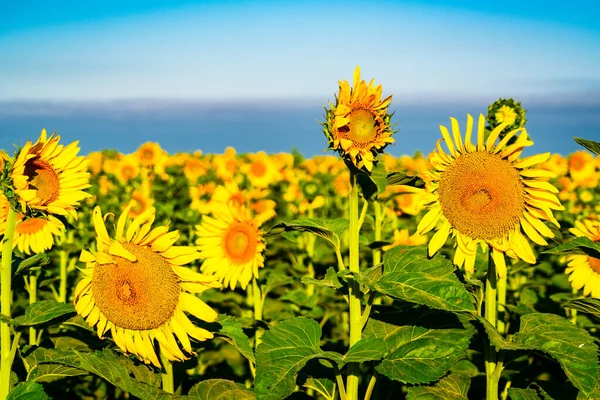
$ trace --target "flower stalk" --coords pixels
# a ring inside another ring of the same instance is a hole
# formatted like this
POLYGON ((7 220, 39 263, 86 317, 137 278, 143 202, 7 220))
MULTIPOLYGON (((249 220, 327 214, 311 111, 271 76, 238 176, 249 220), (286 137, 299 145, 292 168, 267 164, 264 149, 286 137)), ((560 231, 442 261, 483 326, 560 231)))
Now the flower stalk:
MULTIPOLYGON (((350 182, 351 188, 349 202, 349 270, 355 273, 359 273, 359 210, 359 191, 356 174, 351 172, 350 182)), ((349 323, 350 327, 349 346, 351 347, 361 339, 362 326, 361 321, 361 299, 360 286, 355 280, 351 280, 349 290, 349 323)), ((359 372, 359 363, 350 363, 348 367, 348 373, 346 389, 347 395, 349 400, 358 400, 359 372)))
MULTIPOLYGON (((12 293, 11 282, 12 284, 12 263, 13 241, 17 219, 17 212, 10 206, 8 212, 4 235, 4 241, 2 247, 2 255, 1 264, 2 268, 1 275, 1 303, 0 310, 3 317, 11 318, 12 293)), ((10 389, 10 377, 15 353, 12 349, 13 345, 17 345, 18 338, 15 336, 15 343, 11 342, 11 329, 10 324, 6 321, 0 321, 0 331, 1 337, 0 344, 1 348, 0 352, 1 358, 0 387, 0 399, 6 398, 10 389)))

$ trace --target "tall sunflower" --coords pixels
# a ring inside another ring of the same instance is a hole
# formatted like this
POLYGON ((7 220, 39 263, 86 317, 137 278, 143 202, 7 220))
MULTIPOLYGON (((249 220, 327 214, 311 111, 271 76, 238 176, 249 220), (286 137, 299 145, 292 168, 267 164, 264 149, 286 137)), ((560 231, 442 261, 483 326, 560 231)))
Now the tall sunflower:
POLYGON ((329 148, 338 152, 344 158, 349 160, 358 168, 365 168, 369 171, 373 168, 374 157, 379 153, 389 144, 394 142, 392 136, 393 132, 390 126, 391 115, 387 114, 387 109, 393 99, 391 95, 381 101, 382 85, 373 86, 375 81, 371 80, 368 85, 365 81, 360 79, 360 70, 358 66, 354 73, 354 87, 350 87, 349 83, 345 80, 339 81, 339 93, 336 97, 336 105, 330 103, 330 109, 326 109, 326 120, 323 124, 323 130, 329 142, 329 148))
POLYGON ((485 117, 481 114, 478 121, 476 144, 472 144, 473 118, 468 114, 465 141, 463 142, 457 119, 451 118, 452 136, 446 127, 440 126, 441 132, 449 152, 443 150, 439 139, 435 150, 429 156, 433 169, 423 174, 426 185, 425 204, 429 204, 429 211, 421 220, 417 229, 418 233, 423 234, 435 228, 437 231, 429 242, 429 256, 436 253, 451 235, 456 237, 454 263, 472 272, 474 268, 476 252, 479 245, 484 248, 489 247, 500 277, 506 273, 504 253, 514 258, 519 258, 529 263, 536 263, 536 258, 527 238, 540 245, 548 245, 543 236, 551 239, 555 235, 542 221, 548 221, 559 226, 551 211, 564 209, 556 196, 557 189, 545 180, 554 175, 549 171, 531 167, 548 159, 549 153, 541 154, 519 159, 524 147, 533 145, 524 128, 509 131, 498 144, 498 137, 507 124, 500 124, 490 134, 486 142, 484 138, 485 117), (514 144, 506 145, 515 136, 514 144))
POLYGON ((201 268, 203 272, 213 275, 226 286, 234 290, 238 282, 244 290, 253 277, 258 277, 258 268, 264 266, 264 257, 265 243, 259 222, 252 218, 245 209, 223 206, 213 210, 214 217, 204 216, 201 224, 196 226, 196 231, 198 238, 196 242, 200 251, 200 255, 204 260, 201 268))
POLYGON ((80 201, 90 196, 84 189, 90 187, 87 169, 88 160, 82 156, 77 156, 79 149, 77 140, 65 147, 59 143, 61 137, 53 134, 48 138, 44 129, 35 145, 28 141, 19 153, 15 160, 10 174, 15 188, 15 192, 24 211, 29 207, 35 210, 47 211, 52 214, 65 215, 70 214, 76 219, 77 215, 75 209, 80 201))
MULTIPOLYGON (((568 255, 564 260, 568 262, 565 273, 570 275, 569 280, 573 288, 577 290, 583 289, 584 296, 590 295, 596 298, 600 298, 600 259, 585 255, 568 255)), ((570 229, 571 233, 578 237, 586 237, 595 242, 600 242, 600 220, 585 219, 584 221, 575 221, 575 227, 570 229)))
POLYGON ((65 230, 63 223, 55 217, 51 215, 47 217, 36 217, 24 218, 22 214, 18 215, 19 220, 15 227, 15 235, 13 241, 13 246, 18 248, 21 252, 27 255, 33 254, 38 254, 51 249, 54 244, 54 237, 62 235, 65 230))
POLYGON ((75 307, 78 313, 83 316, 91 327, 96 327, 99 338, 110 330, 114 341, 124 353, 134 354, 145 362, 161 367, 153 345, 156 340, 162 353, 171 361, 180 361, 187 358, 175 338, 187 353, 193 353, 189 337, 202 341, 213 337, 212 333, 193 324, 185 313, 189 313, 201 320, 211 322, 216 320, 218 314, 195 295, 209 288, 220 287, 215 278, 197 273, 183 266, 199 258, 199 254, 195 248, 188 246, 173 246, 179 237, 178 231, 169 232, 166 226, 152 227, 156 210, 151 209, 130 221, 128 207, 124 210, 117 222, 115 239, 109 236, 99 207, 94 207, 93 222, 97 237, 97 252, 82 251, 80 260, 86 263, 86 268, 82 271, 84 276, 75 289, 75 307))

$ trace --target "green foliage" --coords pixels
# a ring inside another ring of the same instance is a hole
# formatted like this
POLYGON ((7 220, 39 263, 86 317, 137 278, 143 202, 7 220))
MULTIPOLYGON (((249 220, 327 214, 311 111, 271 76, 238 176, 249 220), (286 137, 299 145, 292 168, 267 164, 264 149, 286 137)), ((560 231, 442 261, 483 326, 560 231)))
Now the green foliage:
POLYGON ((49 398, 44 391, 43 387, 39 383, 31 381, 22 382, 15 386, 7 396, 6 400, 45 400, 49 398))
POLYGON ((454 311, 475 311, 470 295, 454 274, 455 268, 450 261, 438 255, 428 261, 426 257, 426 247, 419 247, 397 246, 384 254, 384 271, 382 276, 374 285, 374 289, 395 298, 443 310, 454 311))
POLYGON ((573 254, 578 255, 588 255, 596 258, 600 258, 600 245, 594 242, 586 237, 579 237, 569 240, 562 244, 545 251, 545 253, 549 254, 558 255, 569 255, 573 254))
POLYGON ((24 315, 16 318, 13 320, 13 324, 17 326, 33 326, 45 323, 66 315, 74 314, 75 310, 74 306, 70 304, 60 303, 53 300, 43 300, 32 304, 27 308, 24 315))
POLYGON ((299 371, 312 359, 322 358, 342 363, 342 357, 339 353, 322 351, 319 345, 322 334, 321 328, 316 321, 306 318, 299 317, 284 321, 265 333, 257 349, 256 355, 257 359, 256 369, 255 392, 258 400, 282 399, 291 394, 296 386, 296 377, 299 371))
POLYGON ((269 230, 269 235, 275 235, 284 232, 294 231, 303 232, 310 232, 329 241, 334 247, 339 249, 340 245, 340 238, 344 232, 348 229, 349 221, 345 219, 339 218, 331 220, 302 218, 287 223, 282 222, 275 225, 269 230))
POLYGON ((423 307, 406 306, 386 309, 373 313, 364 331, 364 335, 369 338, 380 338, 384 340, 388 349, 388 354, 376 370, 391 379, 407 383, 416 384, 428 383, 439 379, 455 364, 465 356, 475 330, 466 317, 441 311, 429 310, 423 307))
POLYGON ((574 137, 574 140, 579 144, 588 150, 597 155, 600 155, 600 143, 595 141, 588 140, 576 137, 574 137))
POLYGON ((467 376, 456 374, 451 374, 435 384, 431 386, 427 386, 409 387, 407 395, 407 400, 468 400, 467 393, 470 386, 470 380, 467 376))
POLYGON ((255 399, 254 393, 243 386, 234 382, 222 379, 210 379, 201 382, 193 386, 188 393, 188 397, 192 400, 251 400, 255 399))

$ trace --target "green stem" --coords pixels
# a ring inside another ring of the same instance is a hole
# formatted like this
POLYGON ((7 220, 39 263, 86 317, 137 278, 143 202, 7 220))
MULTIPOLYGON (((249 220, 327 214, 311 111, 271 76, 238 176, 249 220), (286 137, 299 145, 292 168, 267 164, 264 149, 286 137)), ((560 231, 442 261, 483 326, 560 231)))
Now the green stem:
POLYGON ((506 275, 505 277, 499 277, 497 281, 497 318, 497 328, 501 335, 506 335, 507 331, 507 327, 505 321, 505 317, 506 301, 507 279, 506 275))
MULTIPOLYGON (((30 305, 37 302, 37 273, 38 272, 34 271, 29 274, 29 282, 28 286, 29 292, 29 303, 30 305)), ((29 345, 33 346, 38 344, 37 341, 37 333, 35 327, 29 327, 29 345)))
POLYGON ((336 378, 337 385, 341 400, 348 400, 348 397, 341 373, 336 363, 332 362, 331 363, 332 367, 333 367, 336 378))
MULTIPOLYGON (((12 279, 12 262, 13 240, 17 218, 17 212, 10 206, 6 221, 4 236, 4 241, 2 246, 1 273, 1 302, 0 311, 3 316, 11 318, 12 291, 11 287, 12 279)), ((15 351, 11 351, 11 334, 9 322, 3 321, 0 324, 0 332, 1 336, 0 343, 1 370, 0 375, 0 399, 6 398, 10 389, 10 378, 15 351)), ((19 339, 15 338, 15 342, 19 339)))
POLYGON ((68 257, 67 252, 62 249, 59 253, 60 278, 59 295, 59 302, 66 303, 67 301, 67 284, 68 268, 67 270, 68 257))
MULTIPOLYGON (((490 253, 488 259, 488 269, 486 278, 485 301, 485 319, 495 328, 497 325, 497 278, 495 266, 492 257, 490 248, 490 253)), ((486 377, 486 400, 498 400, 498 390, 499 376, 496 371, 497 367, 497 356, 495 348, 488 339, 485 343, 484 353, 486 377)))
MULTIPOLYGON (((351 172, 351 189, 349 201, 349 219, 350 223, 349 232, 349 271, 359 273, 359 235, 360 223, 358 211, 359 195, 356 175, 351 172)), ((361 325, 361 299, 360 286, 355 280, 351 280, 349 287, 349 330, 350 332, 349 343, 350 348, 361 339, 362 326, 361 325)), ((359 372, 359 363, 349 363, 346 389, 349 400, 358 400, 359 372)))
MULTIPOLYGON (((253 303, 254 313, 254 317, 255 321, 261 321, 263 318, 262 314, 263 312, 263 300, 261 294, 261 290, 258 284, 258 279, 254 276, 252 280, 253 303)), ((257 325, 255 335, 255 348, 261 343, 260 338, 262 335, 262 331, 257 325)))
POLYGON ((162 389, 168 393, 174 394, 174 386, 173 367, 171 361, 160 351, 160 357, 164 368, 164 372, 162 374, 162 389))
POLYGON ((377 380, 377 372, 375 371, 372 376, 369 383, 364 399, 365 400, 370 400, 377 380))
MULTIPOLYGON (((571 309, 570 312, 571 312, 570 319, 571 322, 576 325, 577 323, 577 310, 575 309, 571 309)), ((575 295, 577 294, 578 290, 574 289, 572 289, 572 293, 575 295)))
MULTIPOLYGON (((379 243, 382 239, 382 204, 378 201, 374 201, 374 210, 375 214, 374 219, 375 224, 374 229, 375 229, 374 236, 375 234, 374 241, 379 243)), ((373 250, 373 267, 381 263, 381 251, 380 247, 373 250)))

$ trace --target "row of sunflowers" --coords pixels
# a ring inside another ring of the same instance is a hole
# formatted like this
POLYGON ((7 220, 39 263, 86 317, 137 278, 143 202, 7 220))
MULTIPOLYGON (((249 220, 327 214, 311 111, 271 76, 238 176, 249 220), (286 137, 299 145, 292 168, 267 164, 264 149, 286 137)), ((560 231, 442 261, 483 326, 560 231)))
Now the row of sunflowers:
POLYGON ((596 398, 600 373, 596 346, 600 299, 600 161, 597 142, 577 139, 586 148, 566 156, 545 154, 522 157, 522 151, 535 145, 526 128, 526 113, 518 101, 501 99, 489 106, 487 116, 468 116, 464 127, 453 117, 448 127, 440 124, 441 136, 430 154, 396 157, 384 153, 397 131, 388 110, 393 96, 382 98, 382 86, 362 80, 357 67, 352 86, 344 79, 321 124, 330 148, 340 155, 305 158, 298 154, 237 153, 231 146, 222 154, 183 153, 169 154, 157 143, 147 142, 131 155, 109 150, 80 155, 77 141, 65 146, 58 135, 42 132, 36 142, 29 141, 12 156, 3 153, 0 228, 2 235, 2 363, 0 398, 19 398, 27 393, 36 398, 156 398, 245 399, 320 398, 341 400, 415 398, 596 398))

